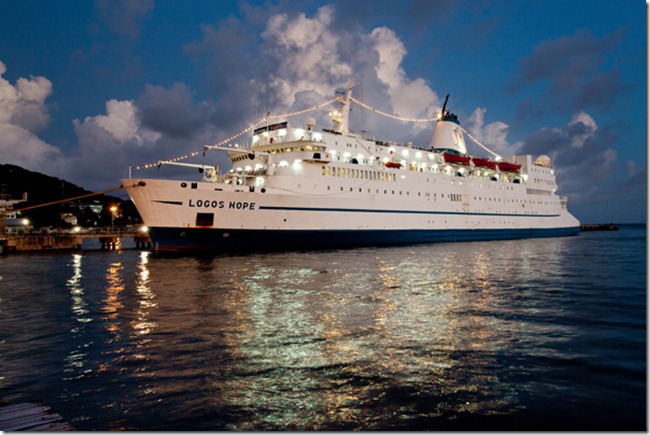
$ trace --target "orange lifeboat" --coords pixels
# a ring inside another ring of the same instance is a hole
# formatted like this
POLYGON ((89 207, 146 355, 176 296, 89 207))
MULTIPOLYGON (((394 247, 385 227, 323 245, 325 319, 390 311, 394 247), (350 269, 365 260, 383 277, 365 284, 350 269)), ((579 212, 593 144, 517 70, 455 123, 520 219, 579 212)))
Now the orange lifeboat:
POLYGON ((519 171, 521 167, 521 165, 507 162, 498 162, 497 165, 500 171, 506 172, 519 173, 519 171))
POLYGON ((389 168, 399 168, 402 166, 401 163, 397 162, 387 161, 389 162, 385 162, 384 165, 389 168))
POLYGON ((458 164, 468 166, 471 158, 468 156, 464 156, 457 154, 448 153, 444 153, 443 155, 445 163, 458 164))
POLYGON ((481 158, 475 157, 471 159, 475 167, 483 167, 491 169, 496 169, 497 165, 497 162, 485 158, 481 158))

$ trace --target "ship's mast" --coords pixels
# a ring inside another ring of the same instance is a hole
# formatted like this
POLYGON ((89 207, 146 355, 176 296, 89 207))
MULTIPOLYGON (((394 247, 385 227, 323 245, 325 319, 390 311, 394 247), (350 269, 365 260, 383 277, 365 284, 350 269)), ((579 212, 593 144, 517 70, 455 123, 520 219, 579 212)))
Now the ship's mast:
POLYGON ((350 84, 344 93, 340 91, 337 91, 337 101, 341 106, 341 110, 335 110, 330 113, 332 117, 333 122, 337 125, 336 130, 338 133, 344 134, 348 132, 349 118, 352 89, 354 85, 350 84))

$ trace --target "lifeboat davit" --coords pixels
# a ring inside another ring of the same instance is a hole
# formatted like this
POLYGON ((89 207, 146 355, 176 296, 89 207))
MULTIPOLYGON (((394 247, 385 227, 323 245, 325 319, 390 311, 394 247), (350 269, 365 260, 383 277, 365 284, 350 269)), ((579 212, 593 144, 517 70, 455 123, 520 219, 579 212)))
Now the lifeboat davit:
POLYGON ((475 167, 482 167, 491 169, 495 169, 497 165, 497 162, 491 160, 486 158, 482 158, 474 157, 472 161, 475 167))
POLYGON ((519 173, 519 171, 521 167, 521 165, 507 162, 498 162, 497 165, 500 171, 506 172, 519 173))
POLYGON ((471 158, 468 156, 464 156, 457 154, 448 153, 444 153, 443 155, 445 163, 458 164, 468 166, 471 158))

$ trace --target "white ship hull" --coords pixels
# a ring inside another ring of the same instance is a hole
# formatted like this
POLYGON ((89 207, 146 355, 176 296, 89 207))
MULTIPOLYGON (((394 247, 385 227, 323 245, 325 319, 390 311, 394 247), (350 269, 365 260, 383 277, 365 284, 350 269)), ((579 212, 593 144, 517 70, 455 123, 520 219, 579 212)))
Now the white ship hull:
POLYGON ((368 194, 367 187, 357 188, 338 195, 291 194, 270 189, 263 193, 235 186, 219 186, 216 192, 214 183, 196 181, 194 190, 191 182, 149 179, 139 180, 130 179, 121 181, 127 189, 149 229, 156 248, 162 251, 205 250, 261 250, 422 243, 445 241, 487 240, 571 235, 579 232, 579 222, 558 203, 554 208, 506 201, 505 192, 491 192, 494 196, 473 200, 476 188, 468 183, 450 186, 423 201, 423 192, 396 190, 394 185, 374 188, 381 193, 368 194), (450 201, 459 195, 462 201, 450 201), (494 203, 494 207, 486 207, 484 203, 494 203), (497 206, 506 202, 510 207, 497 206))

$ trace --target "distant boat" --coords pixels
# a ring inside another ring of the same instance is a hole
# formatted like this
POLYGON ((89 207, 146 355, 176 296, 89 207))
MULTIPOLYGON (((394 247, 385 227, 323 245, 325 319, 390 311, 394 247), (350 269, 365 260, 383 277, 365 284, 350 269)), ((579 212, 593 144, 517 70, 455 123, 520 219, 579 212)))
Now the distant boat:
POLYGON ((556 194, 556 176, 549 157, 524 155, 506 157, 498 162, 482 158, 468 156, 462 129, 456 116, 443 106, 428 147, 371 139, 348 130, 352 86, 336 97, 341 110, 330 112, 335 127, 317 130, 314 117, 295 127, 283 122, 255 128, 248 146, 240 144, 232 147, 206 146, 206 150, 225 150, 233 166, 227 173, 219 174, 216 166, 188 163, 160 162, 195 167, 204 175, 201 180, 155 179, 126 179, 122 182, 149 229, 155 248, 160 251, 220 250, 225 251, 338 247, 562 236, 577 234, 581 224, 567 209, 567 198, 556 194))

